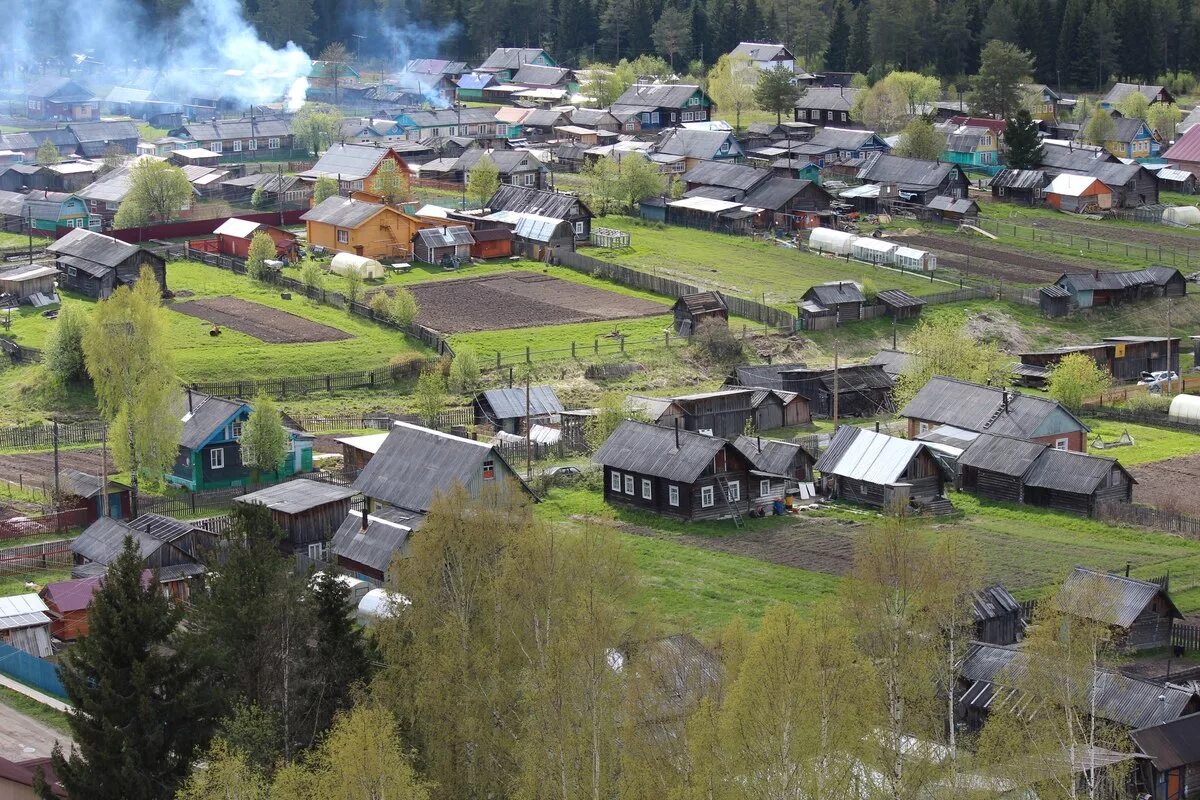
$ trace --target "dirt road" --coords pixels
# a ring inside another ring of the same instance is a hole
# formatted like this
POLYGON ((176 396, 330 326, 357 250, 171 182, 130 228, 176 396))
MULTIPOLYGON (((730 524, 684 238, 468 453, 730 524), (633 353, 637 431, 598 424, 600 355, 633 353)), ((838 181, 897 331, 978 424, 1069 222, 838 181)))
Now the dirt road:
POLYGON ((0 757, 15 761, 20 761, 49 756, 56 740, 62 740, 65 749, 69 751, 70 741, 68 737, 43 723, 0 703, 0 757))

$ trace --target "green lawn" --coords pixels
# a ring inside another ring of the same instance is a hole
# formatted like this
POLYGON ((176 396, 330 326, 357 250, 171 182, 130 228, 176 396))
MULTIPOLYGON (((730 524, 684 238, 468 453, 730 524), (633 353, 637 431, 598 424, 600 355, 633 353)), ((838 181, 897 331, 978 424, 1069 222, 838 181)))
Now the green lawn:
MULTIPOLYGON (((474 349, 485 367, 500 352, 506 365, 518 357, 522 358, 527 346, 532 353, 534 361, 559 361, 569 359, 571 343, 576 342, 578 358, 594 356, 594 346, 598 341, 600 355, 611 355, 619 352, 619 339, 607 336, 617 330, 627 337, 627 352, 643 351, 648 348, 658 348, 664 344, 664 331, 670 329, 672 321, 670 313, 652 317, 498 330, 456 334, 449 337, 452 346, 456 348, 468 347, 474 349)), ((675 337, 674 342, 683 347, 683 340, 675 337)))
POLYGON ((878 288, 899 288, 918 295, 940 292, 958 287, 854 261, 821 256, 750 238, 673 226, 661 226, 626 217, 607 217, 604 225, 632 233, 631 248, 617 251, 589 249, 586 254, 671 278, 719 289, 750 299, 765 299, 766 303, 794 312, 797 300, 811 285, 838 280, 869 281, 878 288))
POLYGON ((1134 440, 1135 444, 1112 449, 1092 449, 1092 454, 1115 458, 1126 466, 1141 464, 1187 455, 1200 453, 1200 434, 1127 423, 1084 418, 1085 423, 1091 428, 1088 441, 1099 435, 1105 442, 1117 439, 1126 430, 1134 440))
MULTIPOLYGON (((28 234, 0 231, 0 248, 15 248, 28 246, 30 240, 28 234)), ((40 235, 33 236, 33 245, 35 250, 50 242, 48 239, 40 235)), ((11 263, 4 268, 19 265, 14 263, 11 263)))

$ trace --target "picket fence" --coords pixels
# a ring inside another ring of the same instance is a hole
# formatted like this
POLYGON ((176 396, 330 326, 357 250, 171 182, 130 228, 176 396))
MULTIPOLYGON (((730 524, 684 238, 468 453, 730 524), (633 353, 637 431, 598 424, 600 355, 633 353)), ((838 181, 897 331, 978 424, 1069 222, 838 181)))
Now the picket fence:
MULTIPOLYGON (((55 438, 54 423, 40 423, 29 425, 0 428, 0 449, 47 449, 53 447, 55 438)), ((99 420, 88 420, 74 423, 58 423, 57 439, 60 446, 101 443, 107 424, 99 420)))
POLYGON ((1189 538, 1200 539, 1200 518, 1193 517, 1156 508, 1128 503, 1104 502, 1097 504, 1096 515, 1098 519, 1138 526, 1161 532, 1177 534, 1189 538))

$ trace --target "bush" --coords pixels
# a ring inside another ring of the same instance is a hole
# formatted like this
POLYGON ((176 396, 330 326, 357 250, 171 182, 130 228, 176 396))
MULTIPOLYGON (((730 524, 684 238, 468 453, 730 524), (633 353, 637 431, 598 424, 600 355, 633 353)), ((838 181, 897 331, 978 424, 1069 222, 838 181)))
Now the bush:
POLYGON ((1130 411, 1142 413, 1168 413, 1172 398, 1156 393, 1147 392, 1143 393, 1139 392, 1130 396, 1125 403, 1125 408, 1130 411))
POLYGON ((449 375, 449 384, 452 391, 461 394, 474 394, 480 389, 480 370, 477 358, 474 351, 470 349, 463 349, 455 355, 452 362, 449 375))
POLYGON ((736 363, 743 358, 744 350, 742 341, 733 334, 725 321, 716 319, 705 319, 700 322, 691 338, 691 343, 701 353, 717 365, 728 365, 736 363))
POLYGON ((252 280, 265 280, 270 272, 265 262, 275 258, 277 251, 275 244, 270 235, 264 232, 258 232, 252 237, 246 263, 247 273, 252 280))
POLYGON ((404 288, 397 288, 391 298, 391 318, 397 325, 410 325, 414 323, 419 313, 419 305, 412 292, 404 288))
POLYGON ((324 284, 325 275, 324 271, 320 265, 314 262, 306 262, 301 269, 301 280, 306 289, 311 293, 322 288, 324 284))
POLYGON ((47 341, 44 356, 45 369, 52 382, 60 386, 84 381, 87 377, 82 342, 88 323, 87 314, 79 304, 73 303, 62 306, 54 327, 47 341))

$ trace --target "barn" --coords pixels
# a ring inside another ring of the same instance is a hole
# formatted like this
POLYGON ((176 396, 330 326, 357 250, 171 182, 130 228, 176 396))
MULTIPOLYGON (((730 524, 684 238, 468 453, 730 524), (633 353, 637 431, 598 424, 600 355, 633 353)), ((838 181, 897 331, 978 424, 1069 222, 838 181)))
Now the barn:
POLYGON ((1093 209, 1100 210, 1112 208, 1113 203, 1113 191, 1096 177, 1063 173, 1055 177, 1045 189, 1045 196, 1049 205, 1059 210, 1080 213, 1093 209))
POLYGON ((46 605, 51 619, 50 632, 53 637, 62 641, 73 641, 88 634, 89 630, 88 612, 93 596, 103 583, 102 576, 94 576, 50 583, 43 587, 39 593, 46 605))
POLYGON ((674 328, 679 335, 687 337, 694 333, 702 320, 718 320, 727 325, 729 316, 727 303, 721 293, 716 291, 707 291, 680 297, 673 306, 674 328))
POLYGON ((1184 618, 1165 588, 1155 583, 1076 566, 1052 601, 1054 608, 1065 614, 1099 622, 1110 627, 1115 645, 1126 650, 1142 650, 1164 648, 1170 645, 1174 620, 1184 618))
POLYGON ((900 289, 889 289, 879 291, 876 296, 876 302, 885 307, 885 315, 898 321, 915 319, 921 315, 925 302, 900 289))
POLYGON ((524 387, 511 387, 487 390, 478 394, 472 404, 475 415, 475 425, 488 426, 512 434, 523 433, 526 416, 532 422, 546 421, 564 411, 564 407, 550 385, 530 386, 528 396, 524 387))
POLYGON ((1014 645, 1022 638, 1026 623, 1020 604, 1003 585, 995 584, 974 592, 972 597, 975 620, 975 641, 999 645, 1014 645))
POLYGON ((812 416, 821 418, 834 416, 834 397, 838 397, 837 408, 839 417, 863 416, 870 417, 894 409, 892 395, 894 382, 880 366, 867 364, 842 367, 837 370, 830 368, 793 368, 781 370, 778 374, 784 391, 797 393, 807 398, 812 416))
POLYGON ((346 518, 350 510, 350 500, 358 492, 350 488, 302 478, 281 483, 235 498, 235 502, 250 505, 262 505, 270 510, 271 517, 285 534, 280 546, 285 552, 304 551, 314 558, 321 558, 329 540, 346 518))
POLYGON ((477 228, 471 232, 474 241, 470 249, 470 257, 478 259, 506 258, 512 255, 512 244, 513 238, 512 231, 504 227, 481 229, 477 228))
POLYGON ((250 246, 254 236, 261 232, 268 234, 275 244, 276 256, 291 261, 299 261, 299 248, 297 235, 281 228, 238 218, 228 218, 214 232, 217 241, 218 251, 223 254, 243 259, 248 258, 250 246))
MULTIPOLYGON (((889 508, 911 504, 928 505, 942 497, 944 484, 942 469, 927 446, 923 443, 894 437, 857 427, 842 425, 834 434, 827 449, 813 467, 821 473, 831 494, 836 498, 877 508, 889 508)), ((941 500, 948 508, 949 502, 941 500)))
POLYGON ((1043 314, 1049 317, 1057 317, 1066 316, 1071 311, 1071 293, 1066 289, 1057 285, 1039 287, 1039 307, 1043 314))
POLYGON ((1136 480, 1115 460, 1047 447, 1024 476, 1024 503, 1091 516, 1095 515, 1098 505, 1103 502, 1132 502, 1133 488, 1136 480))
POLYGON ((55 267, 41 264, 28 264, 0 271, 0 308, 25 302, 30 302, 39 294, 47 298, 55 295, 58 271, 55 267))
POLYGON ((471 256, 471 248, 476 243, 470 229, 462 225, 454 225, 420 229, 413 242, 414 258, 419 261, 432 264, 438 264, 451 261, 468 261, 471 256))
POLYGON ((54 255, 59 275, 59 284, 62 289, 78 292, 91 298, 106 299, 119 285, 132 285, 137 279, 143 266, 151 268, 165 295, 168 291, 166 280, 166 263, 164 258, 144 248, 81 228, 76 228, 45 248, 54 255))
POLYGON ((343 459, 343 472, 355 473, 365 467, 371 458, 379 449, 388 436, 387 432, 380 433, 338 438, 335 441, 342 445, 343 459))
POLYGON ((52 654, 49 608, 40 596, 34 593, 0 597, 0 641, 12 647, 39 658, 46 658, 52 654))

